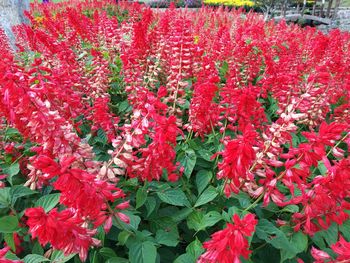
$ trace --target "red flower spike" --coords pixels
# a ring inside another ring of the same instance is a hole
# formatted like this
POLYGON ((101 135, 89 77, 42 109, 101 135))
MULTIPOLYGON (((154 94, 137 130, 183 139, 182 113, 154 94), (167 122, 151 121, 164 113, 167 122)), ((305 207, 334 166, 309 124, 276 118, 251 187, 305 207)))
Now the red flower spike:
POLYGON ((337 257, 337 261, 339 261, 350 260, 350 242, 348 242, 341 236, 340 235, 339 241, 332 245, 331 247, 334 252, 338 255, 337 257))
POLYGON ((234 262, 236 263, 240 263, 240 256, 246 259, 250 256, 249 246, 247 238, 252 235, 255 229, 257 222, 253 214, 248 214, 241 220, 238 215, 235 214, 233 217, 233 224, 228 223, 225 229, 214 233, 211 240, 204 243, 203 246, 207 251, 199 257, 198 263, 230 263, 234 262))
POLYGON ((78 253, 81 260, 85 261, 87 256, 88 250, 90 246, 95 245, 96 241, 91 237, 96 233, 84 227, 83 226, 84 221, 78 218, 72 209, 58 212, 56 208, 47 213, 40 206, 39 208, 31 208, 26 210, 25 215, 28 217, 27 224, 33 239, 38 238, 39 243, 44 246, 49 243, 55 249, 62 250, 67 255, 74 253, 78 253))
POLYGON ((247 125, 245 130, 242 136, 238 136, 237 139, 234 139, 227 142, 226 143, 224 151, 220 153, 223 157, 223 161, 218 164, 219 170, 217 175, 218 179, 230 179, 231 181, 230 188, 233 192, 238 193, 240 187, 245 180, 250 181, 249 169, 255 159, 255 152, 253 148, 256 139, 256 133, 251 126, 247 125))

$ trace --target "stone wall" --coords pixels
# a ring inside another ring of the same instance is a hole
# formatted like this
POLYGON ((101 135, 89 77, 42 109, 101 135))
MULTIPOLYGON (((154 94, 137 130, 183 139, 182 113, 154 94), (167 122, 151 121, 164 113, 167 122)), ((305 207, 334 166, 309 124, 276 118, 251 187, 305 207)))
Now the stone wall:
POLYGON ((339 10, 337 14, 336 24, 341 30, 345 30, 350 31, 350 9, 341 9, 343 10, 339 10))
POLYGON ((24 15, 24 11, 29 9, 29 0, 0 0, 0 27, 4 29, 6 34, 9 38, 11 46, 14 48, 14 42, 15 42, 13 33, 12 32, 12 26, 27 22, 27 20, 24 15))
POLYGON ((318 26, 318 28, 322 31, 327 32, 332 29, 338 28, 343 31, 349 31, 350 33, 350 8, 340 8, 337 13, 336 19, 332 21, 332 24, 328 26, 322 25, 318 26))

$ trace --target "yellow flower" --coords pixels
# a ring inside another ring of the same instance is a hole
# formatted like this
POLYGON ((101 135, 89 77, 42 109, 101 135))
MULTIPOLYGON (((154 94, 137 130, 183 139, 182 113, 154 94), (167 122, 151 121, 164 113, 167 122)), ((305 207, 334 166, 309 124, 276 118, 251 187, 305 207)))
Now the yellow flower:
POLYGON ((195 35, 194 38, 194 44, 198 44, 200 37, 197 35, 195 35))
POLYGON ((219 5, 234 6, 238 6, 236 7, 243 6, 247 6, 251 7, 254 6, 254 2, 250 0, 204 0, 205 5, 206 4, 219 5))
POLYGON ((38 23, 42 23, 42 22, 44 19, 44 17, 42 16, 38 16, 33 19, 38 23))

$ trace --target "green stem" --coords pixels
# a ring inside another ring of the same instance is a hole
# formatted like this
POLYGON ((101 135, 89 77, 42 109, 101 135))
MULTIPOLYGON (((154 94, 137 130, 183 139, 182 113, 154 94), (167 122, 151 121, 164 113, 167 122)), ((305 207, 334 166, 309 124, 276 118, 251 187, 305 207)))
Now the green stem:
POLYGON ((215 138, 217 138, 217 133, 216 133, 213 125, 211 120, 210 119, 211 130, 212 128, 212 133, 213 133, 215 138))
POLYGON ((185 145, 190 139, 191 141, 193 134, 193 130, 191 130, 188 135, 185 141, 185 145))
POLYGON ((345 134, 332 148, 328 151, 326 156, 328 157, 331 153, 334 148, 339 146, 341 142, 342 143, 350 133, 349 132, 345 134))
POLYGON ((226 178, 222 187, 220 191, 220 195, 222 195, 224 191, 226 185, 229 179, 227 178, 226 178))
MULTIPOLYGON (((225 127, 221 140, 223 140, 226 134, 227 120, 226 118, 225 123, 224 127, 225 127)), ((214 170, 217 165, 219 156, 220 155, 217 155, 215 159, 214 166, 214 170)), ((217 153, 220 149, 220 142, 219 140, 218 148, 217 149, 217 153)))
POLYGON ((264 194, 263 192, 254 202, 242 211, 242 212, 246 212, 255 207, 256 207, 260 200, 263 198, 264 194))

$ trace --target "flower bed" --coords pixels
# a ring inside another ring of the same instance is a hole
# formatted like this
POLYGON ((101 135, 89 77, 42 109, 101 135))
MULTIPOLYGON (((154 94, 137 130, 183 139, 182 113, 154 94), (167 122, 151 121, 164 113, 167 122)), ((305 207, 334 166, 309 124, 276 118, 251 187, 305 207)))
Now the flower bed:
POLYGON ((218 5, 222 5, 232 7, 252 7, 255 5, 253 1, 247 0, 204 0, 203 3, 207 5, 214 5, 214 6, 218 5))
POLYGON ((349 261, 350 159, 349 155, 350 137, 350 87, 349 54, 350 34, 335 30, 326 35, 313 29, 265 22, 260 15, 206 8, 193 12, 171 8, 159 13, 138 4, 72 0, 64 3, 41 5, 34 2, 30 16, 31 24, 15 27, 18 50, 14 55, 4 41, 0 42, 1 61, 0 66, 0 224, 0 262, 132 262, 211 262, 345 262, 349 261))

